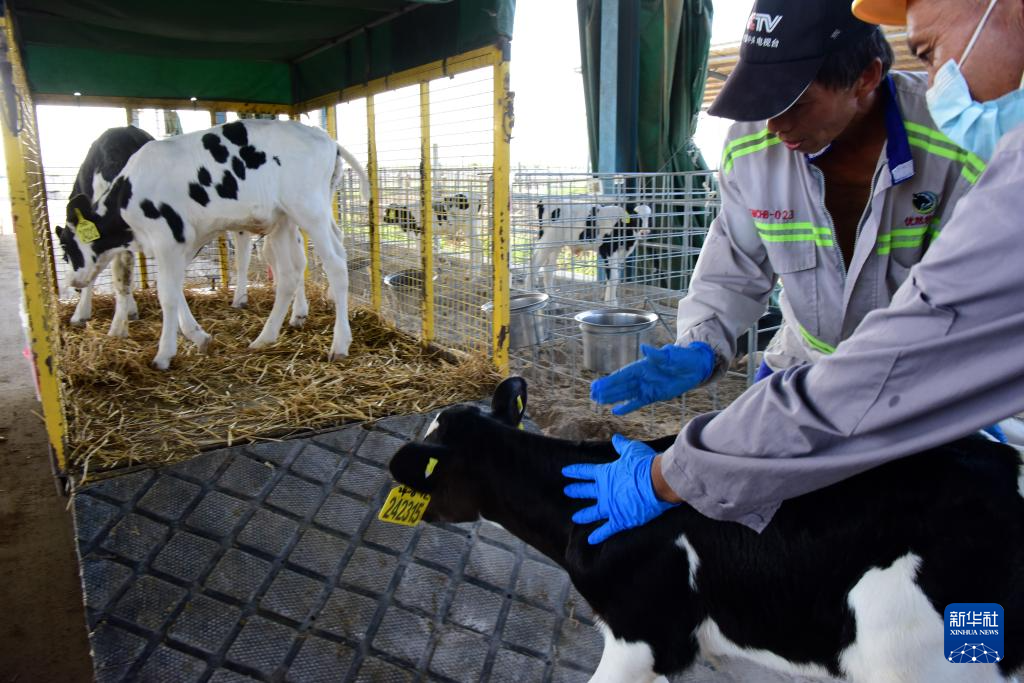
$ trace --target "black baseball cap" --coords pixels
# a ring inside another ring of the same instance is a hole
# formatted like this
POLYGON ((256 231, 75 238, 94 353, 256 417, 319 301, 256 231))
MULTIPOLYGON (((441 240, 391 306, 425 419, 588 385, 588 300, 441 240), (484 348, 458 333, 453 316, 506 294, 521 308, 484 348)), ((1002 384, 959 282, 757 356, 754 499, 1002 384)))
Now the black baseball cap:
POLYGON ((759 121, 779 115, 791 106, 814 80, 826 56, 867 37, 877 27, 853 17, 850 0, 757 0, 750 14, 740 47, 738 63, 708 111, 712 115, 740 121, 759 121))

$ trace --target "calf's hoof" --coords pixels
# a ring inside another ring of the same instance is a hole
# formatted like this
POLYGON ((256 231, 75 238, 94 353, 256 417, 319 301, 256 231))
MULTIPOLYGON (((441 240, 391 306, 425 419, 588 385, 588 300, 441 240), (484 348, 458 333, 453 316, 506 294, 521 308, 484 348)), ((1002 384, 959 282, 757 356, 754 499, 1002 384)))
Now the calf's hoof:
POLYGON ((302 329, 307 321, 307 316, 301 316, 297 317, 293 317, 289 322, 289 326, 295 329, 302 329))
POLYGON ((127 326, 123 326, 125 327, 119 328, 111 327, 108 332, 108 336, 115 338, 125 339, 129 337, 127 326))
POLYGON ((346 343, 333 345, 328 356, 329 361, 333 361, 343 359, 349 355, 351 340, 346 343))
POLYGON ((151 364, 153 368, 157 370, 164 371, 168 370, 170 365, 171 359, 169 358, 163 359, 159 357, 155 357, 151 364))
POLYGON ((247 309, 247 300, 241 300, 239 301, 233 301, 230 307, 237 309, 247 309))
POLYGON ((212 339, 212 335, 207 333, 203 333, 203 335, 196 343, 197 350, 201 353, 204 354, 208 353, 210 343, 212 339))
POLYGON ((140 319, 139 314, 137 311, 133 311, 128 314, 128 320, 133 321, 137 321, 140 319))
POLYGON ((247 346, 251 350, 259 350, 271 346, 274 342, 274 340, 269 341, 258 338, 252 342, 247 346))
POLYGON ((75 327, 84 327, 89 318, 76 319, 71 317, 70 324, 75 327))

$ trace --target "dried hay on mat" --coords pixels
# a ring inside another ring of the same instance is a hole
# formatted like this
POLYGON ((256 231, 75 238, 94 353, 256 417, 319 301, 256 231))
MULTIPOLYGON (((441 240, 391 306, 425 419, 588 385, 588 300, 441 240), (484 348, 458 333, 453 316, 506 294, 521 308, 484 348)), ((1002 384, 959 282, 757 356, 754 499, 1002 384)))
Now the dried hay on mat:
POLYGON ((186 296, 197 320, 213 337, 208 356, 197 353, 195 346, 180 336, 179 350, 169 371, 159 372, 148 365, 155 354, 161 326, 161 312, 154 290, 136 292, 140 319, 130 323, 130 340, 106 337, 113 310, 112 296, 95 296, 92 320, 82 329, 67 324, 74 305, 62 304, 62 350, 59 365, 63 378, 69 438, 69 465, 78 474, 142 463, 165 463, 185 459, 204 449, 248 440, 276 438, 351 421, 373 420, 391 415, 423 412, 460 401, 478 399, 488 394, 500 379, 487 359, 473 356, 457 362, 441 351, 424 349, 418 341, 388 325, 371 311, 356 309, 349 314, 354 338, 348 359, 327 363, 335 309, 319 289, 309 287, 310 311, 304 330, 293 330, 285 324, 278 342, 270 348, 251 352, 246 346, 258 335, 272 304, 273 289, 250 287, 248 310, 231 309, 228 292, 188 292, 186 296))
MULTIPOLYGON (((597 376, 580 369, 581 379, 574 379, 541 370, 534 370, 517 363, 512 372, 523 374, 529 383, 528 414, 544 433, 555 437, 574 440, 609 440, 616 432, 634 439, 654 439, 677 433, 683 425, 683 407, 681 401, 677 400, 656 403, 624 416, 613 415, 610 411, 611 406, 599 406, 589 399, 588 383, 597 376)), ((726 407, 747 388, 745 377, 728 375, 714 385, 697 389, 686 394, 685 407, 687 421, 695 416, 716 409, 712 392, 716 390, 719 407, 726 407)))

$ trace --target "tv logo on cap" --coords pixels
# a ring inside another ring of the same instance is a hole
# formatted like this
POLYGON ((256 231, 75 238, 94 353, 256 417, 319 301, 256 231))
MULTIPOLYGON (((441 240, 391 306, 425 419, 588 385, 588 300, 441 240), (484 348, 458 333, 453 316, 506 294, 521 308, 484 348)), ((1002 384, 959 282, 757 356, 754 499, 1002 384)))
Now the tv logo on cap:
POLYGON ((1003 650, 1004 642, 1003 608, 997 603, 952 603, 945 608, 945 620, 944 655, 948 662, 959 664, 990 664, 999 662, 1005 655, 1003 650))
POLYGON ((772 33, 781 21, 784 15, 773 16, 765 13, 752 13, 748 21, 748 31, 757 32, 772 33))

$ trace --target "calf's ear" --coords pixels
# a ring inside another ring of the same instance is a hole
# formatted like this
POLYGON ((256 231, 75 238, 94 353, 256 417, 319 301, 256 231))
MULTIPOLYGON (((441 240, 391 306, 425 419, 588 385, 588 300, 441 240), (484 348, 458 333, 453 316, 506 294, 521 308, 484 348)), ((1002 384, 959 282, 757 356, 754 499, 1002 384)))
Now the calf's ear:
POLYGON ((513 376, 502 381, 496 389, 492 397, 491 408, 492 416, 503 423, 513 427, 519 426, 526 411, 527 397, 527 381, 521 377, 513 376))
POLYGON ((93 212, 92 203, 86 195, 80 193, 71 197, 67 204, 66 216, 68 224, 76 224, 78 220, 78 212, 82 216, 91 220, 93 212))
POLYGON ((392 458, 389 464, 390 472, 396 481, 424 493, 431 493, 436 487, 439 479, 444 475, 445 461, 450 455, 448 448, 431 444, 415 443, 408 443, 401 447, 392 458))

